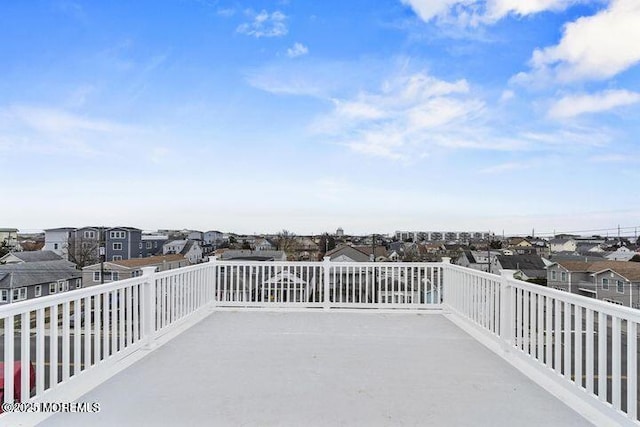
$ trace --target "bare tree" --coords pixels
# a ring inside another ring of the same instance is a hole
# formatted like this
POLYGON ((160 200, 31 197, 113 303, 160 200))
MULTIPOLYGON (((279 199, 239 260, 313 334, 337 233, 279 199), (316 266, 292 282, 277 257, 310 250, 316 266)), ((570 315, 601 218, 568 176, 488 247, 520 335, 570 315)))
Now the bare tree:
POLYGON ((99 249, 99 240, 72 235, 68 242, 67 248, 69 261, 73 262, 79 268, 80 268, 100 262, 99 249))
POLYGON ((296 248, 296 238, 295 234, 284 229, 277 234, 275 239, 273 240, 276 245, 276 249, 283 251, 288 254, 290 254, 294 252, 296 248))

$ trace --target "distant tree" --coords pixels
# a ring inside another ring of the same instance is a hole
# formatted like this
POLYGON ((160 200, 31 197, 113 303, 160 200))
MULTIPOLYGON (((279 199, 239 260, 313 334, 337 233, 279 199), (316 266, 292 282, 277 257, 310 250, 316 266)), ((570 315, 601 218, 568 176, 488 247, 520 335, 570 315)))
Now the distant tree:
POLYGON ((2 241, 0 244, 0 257, 2 257, 4 256, 10 252, 10 248, 7 241, 2 241))
POLYGON ((330 235, 326 233, 320 237, 319 248, 320 252, 324 254, 325 253, 329 251, 330 251, 336 247, 336 243, 334 237, 330 235))
POLYGON ((493 240, 491 241, 490 242, 490 248, 493 249, 502 249, 502 242, 499 240, 493 240))
POLYGON ((244 240, 241 248, 244 250, 250 250, 252 249, 250 243, 248 241, 244 240))
POLYGON ((96 239, 72 236, 69 240, 67 247, 68 256, 69 260, 75 264, 80 268, 100 262, 99 249, 99 241, 96 239))
POLYGON ((286 253, 290 253, 294 252, 296 244, 296 238, 295 234, 284 229, 278 233, 273 241, 276 246, 276 249, 283 251, 286 253))

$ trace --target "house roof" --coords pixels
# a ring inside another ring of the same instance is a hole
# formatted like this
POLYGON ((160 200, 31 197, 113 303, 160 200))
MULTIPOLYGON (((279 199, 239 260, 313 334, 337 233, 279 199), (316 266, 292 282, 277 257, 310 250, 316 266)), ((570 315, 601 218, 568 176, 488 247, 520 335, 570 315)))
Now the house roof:
POLYGON ((16 252, 12 252, 8 254, 13 256, 24 262, 54 261, 59 261, 64 259, 54 252, 47 250, 43 251, 30 251, 16 252))
POLYGON ((561 261, 556 262, 561 266, 571 272, 587 272, 593 274, 608 270, 611 270, 625 277, 630 280, 636 281, 640 281, 640 263, 636 263, 623 261, 597 261, 593 262, 575 261, 561 261))
MULTIPOLYGON (((366 255, 371 255, 373 252, 373 247, 365 245, 360 245, 362 246, 353 246, 353 248, 365 254, 366 255)), ((376 258, 381 257, 387 257, 387 251, 385 247, 384 246, 376 245, 375 248, 375 254, 376 258)))
POLYGON ((328 257, 331 259, 335 259, 341 256, 345 256, 357 262, 366 262, 370 260, 369 254, 364 253, 360 250, 348 245, 341 245, 326 253, 324 257, 328 257))
POLYGON ((168 255, 164 255, 141 258, 134 258, 123 260, 115 261, 111 261, 108 263, 118 265, 123 267, 130 268, 138 268, 146 266, 151 266, 161 264, 165 262, 169 262, 184 261, 185 259, 183 255, 179 254, 170 254, 168 255))
POLYGON ((498 255, 497 259, 503 269, 511 269, 525 271, 525 270, 544 271, 545 269, 545 265, 540 256, 536 255, 498 255))
POLYGON ((473 264, 477 263, 474 256, 472 252, 468 250, 469 251, 464 251, 464 253, 466 256, 468 261, 473 264))
POLYGON ((55 261, 40 261, 0 265, 0 288, 14 288, 54 282, 58 280, 65 280, 75 278, 81 278, 81 272, 75 268, 74 264, 63 260, 55 261))

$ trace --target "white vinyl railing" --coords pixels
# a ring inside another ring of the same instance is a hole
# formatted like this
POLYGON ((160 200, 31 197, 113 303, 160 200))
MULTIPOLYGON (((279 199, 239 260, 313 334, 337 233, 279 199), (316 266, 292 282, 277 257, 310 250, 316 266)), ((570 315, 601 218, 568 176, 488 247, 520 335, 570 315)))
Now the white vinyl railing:
POLYGON ((440 306, 442 291, 442 268, 440 263, 382 263, 332 262, 327 259, 322 262, 266 262, 220 261, 214 260, 209 263, 215 267, 215 305, 220 306, 339 308, 423 308, 440 306))
POLYGON ((514 279, 508 270, 502 277, 448 264, 444 270, 445 284, 444 305, 474 326, 483 330, 508 348, 525 356, 524 360, 545 374, 552 373, 553 380, 571 385, 576 394, 590 404, 597 402, 621 415, 634 424, 638 424, 638 325, 640 321, 640 311, 514 279))
POLYGON ((145 268, 142 276, 12 304, 0 307, 0 319, 3 335, 4 386, 2 400, 6 402, 34 400, 49 395, 58 388, 76 378, 119 361, 135 351, 153 344, 154 339, 181 320, 186 318, 212 301, 213 297, 212 276, 213 268, 206 264, 153 274, 155 267, 145 268), (20 365, 20 375, 14 379, 14 366, 20 365), (31 379, 31 366, 35 372, 35 385, 31 379))
POLYGON ((220 261, 215 259, 208 263, 157 273, 146 267, 142 276, 41 298, 0 306, 0 322, 3 330, 4 402, 51 399, 67 384, 96 372, 109 372, 116 362, 130 360, 133 353, 140 354, 218 307, 339 309, 343 308, 392 309, 441 309, 479 333, 474 335, 492 349, 504 349, 505 358, 522 370, 532 369, 546 378, 541 384, 568 388, 587 403, 638 425, 637 337, 640 311, 516 280, 508 275, 498 276, 445 263, 373 263, 305 262, 266 262, 220 261), (18 379, 13 374, 16 362, 23 368, 18 379), (31 364, 35 372, 34 388, 30 385, 31 364))

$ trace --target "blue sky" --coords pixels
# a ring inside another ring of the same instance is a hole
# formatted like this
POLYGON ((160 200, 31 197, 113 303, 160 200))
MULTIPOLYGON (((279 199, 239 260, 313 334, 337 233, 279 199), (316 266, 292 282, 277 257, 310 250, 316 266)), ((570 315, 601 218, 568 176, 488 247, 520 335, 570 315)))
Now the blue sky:
POLYGON ((217 229, 244 233, 273 232, 286 228, 297 233, 318 233, 343 227, 347 233, 391 232, 397 229, 421 230, 448 229, 518 233, 585 230, 640 226, 639 170, 640 100, 640 3, 635 0, 351 0, 347 2, 184 0, 120 2, 39 1, 1 3, 0 8, 0 157, 5 179, 2 188, 2 225, 28 229, 95 224, 136 226, 144 229, 167 228, 217 229))

